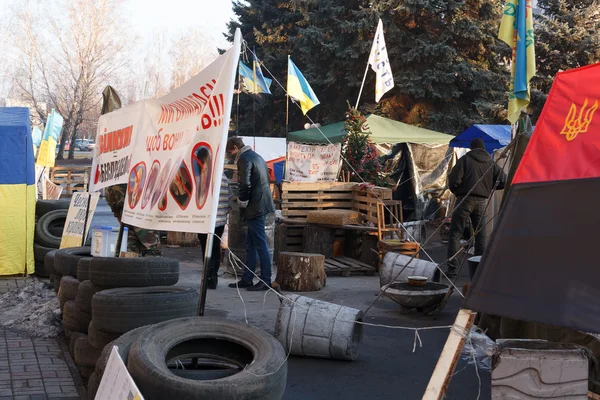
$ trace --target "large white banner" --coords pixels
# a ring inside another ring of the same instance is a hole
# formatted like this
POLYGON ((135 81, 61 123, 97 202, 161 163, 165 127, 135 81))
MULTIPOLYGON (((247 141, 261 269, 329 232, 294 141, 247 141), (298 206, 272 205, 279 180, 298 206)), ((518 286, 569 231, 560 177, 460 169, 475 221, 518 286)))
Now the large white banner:
POLYGON ((317 145, 306 145, 294 142, 288 143, 288 150, 286 168, 286 180, 293 182, 332 182, 336 181, 340 166, 341 150, 341 144, 317 145))

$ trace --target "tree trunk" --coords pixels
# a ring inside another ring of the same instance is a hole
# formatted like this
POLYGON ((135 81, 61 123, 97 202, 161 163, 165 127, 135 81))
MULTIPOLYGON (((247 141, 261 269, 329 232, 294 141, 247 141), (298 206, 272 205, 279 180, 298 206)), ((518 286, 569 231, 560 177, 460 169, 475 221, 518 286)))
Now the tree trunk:
POLYGON ((305 226, 303 234, 303 251, 307 253, 312 253, 321 254, 326 258, 333 258, 333 246, 335 231, 335 229, 310 226, 305 226))
POLYGON ((279 284, 282 290, 297 292, 300 291, 317 291, 326 286, 326 276, 324 266, 325 256, 318 254, 299 253, 289 252, 281 252, 277 272, 276 282, 279 284))
POLYGON ((196 246, 199 244, 198 237, 197 233, 193 233, 173 232, 169 231, 167 234, 167 245, 178 245, 183 247, 187 247, 196 246))

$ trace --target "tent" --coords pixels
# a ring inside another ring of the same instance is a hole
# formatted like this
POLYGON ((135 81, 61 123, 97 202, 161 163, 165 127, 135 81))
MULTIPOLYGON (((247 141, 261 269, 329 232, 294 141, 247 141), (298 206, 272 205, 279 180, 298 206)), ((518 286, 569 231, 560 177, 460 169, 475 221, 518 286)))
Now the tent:
POLYGON ((266 162, 269 172, 270 179, 278 183, 282 182, 284 178, 284 169, 286 157, 284 156, 266 162))
MULTIPOLYGON (((370 139, 375 143, 388 143, 393 144, 397 143, 434 144, 442 144, 447 145, 453 137, 453 136, 417 127, 397 121, 371 114, 366 117, 368 126, 371 133, 370 139)), ((316 128, 289 132, 287 137, 288 141, 317 144, 336 143, 341 143, 346 133, 344 130, 344 121, 320 127, 323 134, 316 128)))
POLYGON ((0 276, 23 274, 29 274, 34 272, 34 261, 33 246, 35 222, 35 204, 36 200, 34 154, 30 124, 29 109, 20 107, 6 107, 0 109, 0 276))
POLYGON ((600 116, 598 112, 600 95, 600 63, 557 74, 541 115, 513 179, 498 222, 467 295, 464 307, 477 311, 523 321, 529 321, 594 333, 600 333, 600 271, 597 260, 598 230, 600 219, 598 208, 600 192, 600 116))
POLYGON ((471 140, 478 138, 483 138, 488 153, 493 153, 493 151, 507 146, 511 140, 511 125, 481 125, 475 124, 470 127, 454 138, 450 142, 451 147, 469 148, 471 140))

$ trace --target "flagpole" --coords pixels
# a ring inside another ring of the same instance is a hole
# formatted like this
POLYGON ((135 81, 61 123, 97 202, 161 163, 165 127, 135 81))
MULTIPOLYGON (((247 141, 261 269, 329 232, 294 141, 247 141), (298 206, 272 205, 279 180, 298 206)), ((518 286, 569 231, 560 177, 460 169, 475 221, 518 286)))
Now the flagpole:
POLYGON ((238 85, 237 102, 236 121, 236 136, 239 136, 239 112, 240 103, 241 83, 241 75, 239 72, 239 67, 238 69, 238 85))
POLYGON ((369 67, 369 61, 366 66, 365 72, 363 78, 359 93, 356 104, 355 109, 358 109, 359 102, 362 94, 363 89, 366 79, 369 67))

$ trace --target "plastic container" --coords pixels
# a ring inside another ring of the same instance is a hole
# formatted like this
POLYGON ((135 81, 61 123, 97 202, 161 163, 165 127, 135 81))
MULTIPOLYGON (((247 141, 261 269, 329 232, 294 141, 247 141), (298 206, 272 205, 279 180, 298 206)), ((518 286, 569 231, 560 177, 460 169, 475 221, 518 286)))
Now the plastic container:
POLYGON ((118 228, 114 228, 109 226, 92 226, 92 232, 91 255, 94 257, 114 257, 115 248, 118 235, 118 228))

